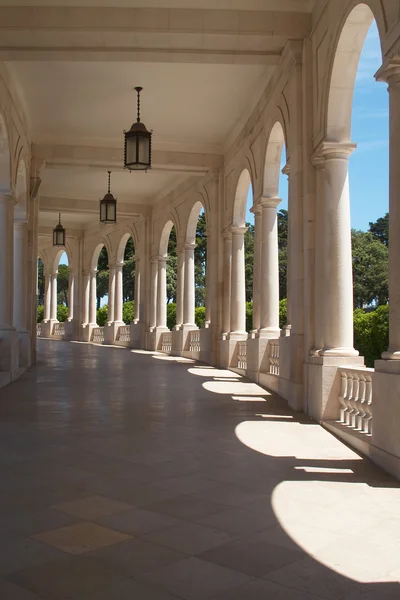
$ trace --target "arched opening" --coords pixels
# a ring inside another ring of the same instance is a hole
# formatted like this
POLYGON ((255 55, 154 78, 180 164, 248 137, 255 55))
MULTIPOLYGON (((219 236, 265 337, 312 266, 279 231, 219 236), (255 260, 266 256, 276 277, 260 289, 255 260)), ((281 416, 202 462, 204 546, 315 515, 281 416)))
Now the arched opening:
POLYGON ((138 303, 139 299, 135 295, 136 276, 135 267, 135 248, 134 241, 131 235, 128 233, 122 237, 117 254, 117 268, 122 262, 122 319, 126 325, 130 324, 134 319, 136 313, 135 308, 135 299, 138 303))
POLYGON ((26 334, 28 330, 28 317, 29 313, 28 300, 28 243, 27 200, 27 175, 25 163, 22 159, 18 164, 16 183, 15 189, 16 201, 14 208, 14 223, 13 250, 14 272, 13 309, 13 319, 15 328, 19 334, 26 334))
POLYGON ((93 324, 97 323, 100 326, 104 326, 108 319, 108 299, 109 277, 109 262, 107 248, 101 243, 96 247, 92 256, 88 299, 89 309, 89 323, 93 324))
POLYGON ((70 272, 68 255, 66 251, 60 250, 57 254, 54 261, 53 271, 56 275, 57 289, 57 320, 60 322, 65 322, 69 316, 69 308, 72 308, 73 298, 70 298, 71 291, 70 288, 70 272))
POLYGON ((207 225, 204 207, 201 201, 197 201, 194 205, 191 211, 188 222, 186 238, 186 242, 189 254, 191 251, 191 246, 194 246, 194 267, 193 282, 188 281, 186 287, 191 288, 187 291, 191 292, 192 285, 194 288, 194 317, 189 321, 195 323, 197 327, 202 328, 210 322, 207 298, 207 225))
POLYGON ((344 173, 342 197, 347 200, 346 232, 341 232, 341 245, 346 255, 340 262, 346 261, 348 268, 348 279, 352 278, 352 296, 347 294, 348 329, 353 322, 354 330, 354 346, 365 359, 366 364, 371 367, 388 345, 388 338, 384 335, 379 344, 372 342, 377 339, 372 322, 379 322, 379 328, 388 330, 389 309, 388 305, 389 291, 388 231, 389 227, 388 200, 389 143, 388 124, 388 96, 385 85, 378 85, 373 77, 383 62, 378 28, 371 9, 365 4, 359 4, 349 14, 341 31, 334 59, 329 91, 327 119, 327 142, 348 145, 353 141, 357 146, 349 149, 348 174, 344 173), (370 330, 371 334, 365 340, 365 332, 370 330))
POLYGON ((2 115, 0 113, 0 192, 9 192, 11 189, 11 157, 9 145, 9 138, 7 129, 5 121, 2 115))
POLYGON ((40 323, 43 321, 44 317, 45 287, 45 273, 44 264, 42 258, 38 256, 37 261, 37 322, 40 323))

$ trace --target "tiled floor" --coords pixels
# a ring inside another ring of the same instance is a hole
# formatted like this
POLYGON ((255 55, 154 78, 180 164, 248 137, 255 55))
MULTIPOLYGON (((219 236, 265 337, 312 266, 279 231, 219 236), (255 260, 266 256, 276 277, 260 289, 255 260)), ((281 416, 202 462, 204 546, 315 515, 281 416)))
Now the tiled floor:
POLYGON ((0 390, 0 600, 12 600, 381 600, 400 600, 400 487, 395 481, 306 418, 290 412, 283 401, 233 374, 181 360, 122 349, 40 340, 39 365, 9 387, 0 390))

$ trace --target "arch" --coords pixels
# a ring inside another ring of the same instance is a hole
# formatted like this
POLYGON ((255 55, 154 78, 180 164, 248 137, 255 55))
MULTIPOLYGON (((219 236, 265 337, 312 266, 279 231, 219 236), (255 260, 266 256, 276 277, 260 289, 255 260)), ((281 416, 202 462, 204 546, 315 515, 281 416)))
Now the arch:
POLYGON ((6 122, 4 118, 0 112, 0 190, 3 192, 10 192, 12 187, 11 184, 11 155, 9 143, 9 137, 6 122))
POLYGON ((14 219, 17 221, 26 221, 28 216, 28 206, 27 199, 28 195, 27 184, 27 172, 25 160, 21 159, 19 162, 17 171, 15 193, 17 202, 14 208, 14 219))
POLYGON ((67 255, 68 265, 69 269, 71 265, 70 255, 69 251, 65 246, 64 248, 57 251, 54 257, 53 264, 53 272, 55 272, 58 270, 59 264, 61 257, 64 253, 67 255))
POLYGON ((194 244, 196 241, 196 234, 198 222, 199 217, 202 210, 204 210, 206 217, 206 223, 207 221, 207 215, 202 201, 197 200, 194 204, 189 215, 186 230, 186 237, 185 242, 189 244, 194 244))
POLYGON ((341 29, 334 54, 333 63, 329 80, 326 119, 326 140, 332 142, 349 142, 351 135, 351 127, 352 105, 356 75, 360 56, 368 30, 375 18, 373 11, 366 3, 360 3, 352 9, 347 16, 341 29))
POLYGON ((177 232, 176 226, 173 220, 169 219, 165 224, 162 230, 160 239, 159 248, 159 255, 165 257, 167 256, 168 252, 168 244, 171 231, 174 226, 177 232))
POLYGON ((233 217, 232 224, 237 227, 245 226, 246 218, 246 209, 247 197, 249 188, 252 184, 251 174, 247 168, 243 168, 239 177, 238 182, 236 188, 233 211, 233 217))
POLYGON ((100 242, 102 243, 97 244, 92 254, 92 257, 90 265, 90 270, 93 271, 97 271, 97 268, 99 256, 101 251, 103 247, 106 247, 107 253, 109 257, 109 252, 107 246, 104 242, 100 242))
POLYGON ((135 237, 131 231, 127 231, 121 238, 118 244, 116 257, 116 261, 120 264, 124 262, 124 256, 126 245, 130 237, 131 238, 132 238, 135 250, 136 252, 136 242, 135 237))
POLYGON ((280 170, 282 151, 285 144, 285 136, 284 129, 280 121, 276 121, 272 128, 267 142, 264 165, 263 182, 263 188, 262 190, 263 196, 270 197, 278 197, 280 170))

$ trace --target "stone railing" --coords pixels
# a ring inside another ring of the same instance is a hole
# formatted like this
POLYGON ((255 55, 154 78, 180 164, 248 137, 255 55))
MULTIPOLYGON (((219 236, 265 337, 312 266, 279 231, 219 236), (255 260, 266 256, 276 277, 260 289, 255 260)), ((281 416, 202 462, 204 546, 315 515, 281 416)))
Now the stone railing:
POLYGON ((37 337, 40 337, 42 333, 42 325, 41 323, 37 323, 36 327, 36 331, 37 337))
POLYGON ((171 332, 165 332, 161 334, 160 346, 161 344, 161 351, 166 353, 170 353, 172 350, 172 336, 171 332))
POLYGON ((52 336, 57 337, 64 337, 65 335, 65 322, 58 322, 53 324, 52 336))
POLYGON ((92 337, 91 341, 95 343, 100 343, 104 342, 104 327, 95 327, 92 332, 92 337))
POLYGON ((238 369, 245 370, 247 370, 247 341, 245 340, 243 341, 239 341, 238 344, 238 369))
POLYGON ((339 370, 341 381, 339 400, 340 404, 340 417, 339 421, 344 425, 361 433, 368 434, 372 434, 372 374, 375 370, 366 368, 356 369, 354 368, 340 367, 339 370))
POLYGON ((193 330, 189 332, 189 351, 191 352, 195 352, 199 353, 201 348, 200 339, 200 329, 196 330, 193 330))
POLYGON ((268 355, 269 369, 269 373, 275 375, 279 375, 280 370, 279 355, 279 338, 277 339, 272 339, 268 341, 268 355))
POLYGON ((117 341, 124 342, 130 342, 131 340, 131 332, 130 325, 125 325, 123 326, 119 326, 117 337, 117 341))

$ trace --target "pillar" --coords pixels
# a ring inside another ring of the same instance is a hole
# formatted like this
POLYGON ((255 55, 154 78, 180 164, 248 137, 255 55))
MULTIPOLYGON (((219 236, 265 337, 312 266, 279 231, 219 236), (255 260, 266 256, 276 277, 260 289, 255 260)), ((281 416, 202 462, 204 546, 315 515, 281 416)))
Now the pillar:
POLYGON ((83 275, 83 306, 82 315, 83 321, 82 323, 84 326, 88 324, 89 320, 89 315, 90 293, 90 273, 84 272, 83 275))
POLYGON ((175 329, 179 330, 184 322, 184 305, 185 283, 185 248, 181 246, 177 246, 177 288, 176 311, 176 324, 175 329))
POLYGON ((279 265, 278 242, 277 208, 282 199, 276 197, 270 198, 261 198, 260 203, 262 212, 261 219, 262 230, 261 239, 261 267, 260 271, 261 291, 260 320, 260 337, 267 337, 274 338, 279 337, 279 265))
POLYGON ((323 349, 319 354, 331 356, 358 356, 358 352, 353 348, 353 303, 350 204, 348 176, 348 159, 355 148, 354 144, 346 143, 324 142, 321 147, 321 152, 324 158, 323 221, 324 236, 322 249, 324 269, 323 295, 320 300, 323 304, 323 326, 322 330, 323 344, 323 349))
POLYGON ((89 317, 89 323, 93 325, 97 324, 97 313, 96 309, 97 297, 97 270, 92 270, 90 273, 90 282, 89 317))
POLYGON ((0 271, 1 275, 0 296, 0 329, 13 329, 13 228, 14 197, 10 194, 0 194, 0 271))
POLYGON ((50 320, 51 308, 51 274, 50 274, 46 272, 44 274, 45 283, 44 296, 44 322, 46 322, 50 320))
POLYGON ((26 222, 14 222, 14 285, 13 320, 15 328, 20 332, 26 332, 28 328, 28 299, 27 280, 28 258, 27 254, 28 244, 28 226, 26 222))
POLYGON ((137 255, 135 258, 135 271, 134 294, 134 316, 133 321, 136 325, 140 320, 140 313, 141 291, 141 278, 140 263, 140 259, 137 255))
POLYGON ((107 322, 111 324, 114 320, 115 306, 115 265, 109 265, 109 272, 108 295, 108 315, 107 322))
POLYGON ((211 311, 213 299, 213 272, 212 268, 213 262, 211 258, 212 254, 211 247, 214 241, 214 237, 212 234, 211 226, 207 224, 205 234, 207 236, 206 259, 206 273, 205 278, 206 282, 205 301, 205 320, 204 327, 207 328, 211 325, 211 311))
POLYGON ((56 271, 51 274, 51 299, 50 320, 53 321, 57 321, 57 279, 58 271, 56 271))
POLYGON ((115 270, 115 300, 114 298, 115 306, 115 314, 114 321, 119 324, 123 323, 122 317, 123 295, 123 263, 121 263, 116 265, 115 270))
POLYGON ((157 292, 158 284, 158 258, 153 256, 150 261, 151 265, 150 296, 149 326, 151 330, 155 328, 157 324, 157 300, 158 296, 157 292))
POLYGON ((394 57, 385 62, 376 75, 377 81, 384 81, 388 82, 389 102, 389 238, 390 242, 389 249, 389 349, 381 355, 385 359, 400 360, 400 278, 399 274, 400 230, 400 103, 400 57, 394 57))
POLYGON ((68 294, 68 317, 67 319, 70 323, 73 319, 74 315, 74 295, 75 279, 75 275, 74 271, 70 269, 69 271, 68 294))
POLYGON ((288 161, 281 172, 288 177, 288 212, 289 216, 287 240, 287 256, 286 279, 286 297, 287 303, 286 316, 287 314, 286 324, 283 328, 283 334, 290 335, 291 325, 292 323, 291 306, 292 301, 291 294, 292 266, 292 239, 291 241, 292 234, 292 230, 290 226, 291 216, 290 209, 293 204, 290 200, 291 193, 290 168, 290 164, 288 161))
POLYGON ((166 269, 167 257, 160 257, 158 258, 157 299, 157 327, 165 329, 167 328, 166 321, 166 269))
POLYGON ((196 327, 195 322, 195 280, 194 257, 195 244, 185 244, 185 261, 184 278, 185 282, 184 291, 184 326, 192 328, 196 327))
POLYGON ((236 334, 246 334, 246 314, 245 277, 245 262, 244 239, 244 234, 248 229, 244 227, 231 226, 232 238, 232 264, 231 287, 231 329, 230 334, 234 336, 236 334))
POLYGON ((231 289, 232 255, 232 235, 231 231, 225 231, 223 235, 224 247, 224 252, 223 261, 224 265, 223 269, 224 273, 223 280, 223 315, 222 328, 224 333, 227 334, 231 328, 231 289))
POLYGON ((262 222, 261 207, 258 203, 249 210, 254 214, 255 223, 254 230, 254 251, 253 274, 253 320, 252 329, 254 333, 261 327, 260 314, 261 292, 262 279, 261 278, 261 253, 262 231, 262 222))
POLYGON ((316 208, 315 217, 316 222, 315 237, 315 268, 314 279, 315 283, 314 292, 314 328, 315 332, 314 339, 314 348, 311 353, 316 354, 323 349, 323 336, 324 316, 323 312, 324 282, 324 255, 323 251, 324 241, 324 220, 323 203, 324 197, 323 193, 324 189, 324 161, 323 157, 319 155, 315 155, 311 160, 315 168, 316 184, 316 193, 315 204, 316 208))

